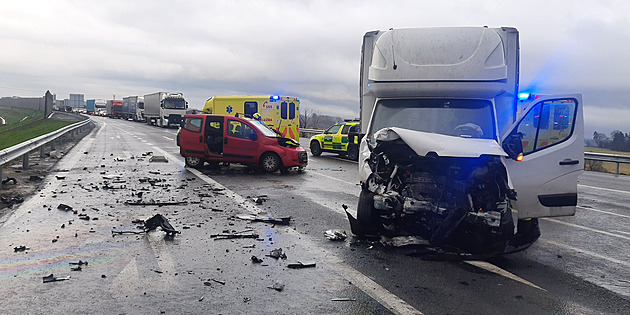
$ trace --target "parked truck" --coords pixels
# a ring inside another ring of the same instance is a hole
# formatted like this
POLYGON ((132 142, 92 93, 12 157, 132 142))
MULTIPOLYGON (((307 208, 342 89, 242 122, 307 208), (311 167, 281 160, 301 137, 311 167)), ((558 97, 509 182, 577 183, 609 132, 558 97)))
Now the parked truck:
POLYGON ((137 102, 136 105, 136 110, 135 114, 133 118, 134 121, 140 121, 145 122, 146 120, 144 116, 144 97, 142 96, 138 96, 137 102))
MULTIPOLYGON (((144 110, 144 104, 143 97, 133 96, 123 97, 122 117, 125 119, 131 119, 135 121, 139 121, 144 119, 138 117, 138 107, 141 106, 144 110)), ((141 115, 140 113, 140 117, 142 117, 141 115)))
POLYGON ((349 213, 353 233, 361 235, 414 235, 426 240, 430 245, 477 254, 499 254, 526 248, 540 236, 537 218, 574 215, 577 202, 577 180, 583 169, 583 112, 581 95, 536 96, 519 100, 519 37, 516 28, 467 27, 463 28, 417 28, 367 32, 363 39, 360 81, 361 137, 359 159, 359 179, 362 187, 355 220, 349 213))
POLYGON ((95 115, 102 116, 106 116, 107 106, 107 104, 105 100, 101 99, 95 99, 94 105, 95 109, 95 115))
POLYGON ((86 100, 86 110, 87 114, 92 115, 96 114, 95 113, 95 99, 89 99, 91 100, 86 100))
POLYGON ((147 124, 156 125, 160 127, 165 127, 173 125, 180 125, 180 124, 188 106, 182 93, 160 92, 144 95, 144 116, 146 119, 147 124))
POLYGON ((123 101, 119 100, 107 100, 106 105, 106 116, 107 116, 111 118, 121 118, 122 116, 123 110, 122 112, 123 105, 123 101))

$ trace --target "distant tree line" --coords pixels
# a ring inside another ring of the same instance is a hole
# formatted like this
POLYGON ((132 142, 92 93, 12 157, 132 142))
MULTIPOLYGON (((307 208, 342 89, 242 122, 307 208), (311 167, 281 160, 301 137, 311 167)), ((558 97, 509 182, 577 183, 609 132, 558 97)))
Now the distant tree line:
POLYGON ((604 133, 599 133, 594 130, 593 139, 597 147, 614 150, 615 151, 630 152, 630 134, 617 130, 615 130, 610 133, 610 138, 604 133))

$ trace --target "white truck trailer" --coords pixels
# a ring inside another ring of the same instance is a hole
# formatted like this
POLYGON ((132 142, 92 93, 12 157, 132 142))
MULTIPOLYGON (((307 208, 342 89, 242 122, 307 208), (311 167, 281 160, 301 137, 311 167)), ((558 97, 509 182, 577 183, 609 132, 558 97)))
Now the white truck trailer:
POLYGON ((182 93, 160 92, 144 95, 144 116, 146 119, 147 124, 156 125, 160 127, 165 127, 180 124, 188 106, 182 93))
POLYGON ((443 28, 393 29, 366 33, 363 42, 360 81, 361 137, 359 161, 359 177, 362 188, 359 201, 356 220, 349 215, 354 233, 362 235, 416 235, 436 246, 449 245, 469 253, 498 254, 526 248, 540 236, 537 218, 574 215, 577 202, 577 180, 583 169, 583 112, 581 95, 538 96, 523 101, 519 100, 519 37, 516 28, 459 27, 443 28))

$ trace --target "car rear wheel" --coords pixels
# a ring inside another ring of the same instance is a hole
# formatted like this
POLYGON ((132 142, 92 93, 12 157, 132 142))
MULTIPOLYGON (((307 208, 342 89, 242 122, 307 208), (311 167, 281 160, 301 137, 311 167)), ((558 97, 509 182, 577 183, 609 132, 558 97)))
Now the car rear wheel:
POLYGON ((187 166, 194 168, 199 168, 203 166, 204 162, 204 161, 202 158, 198 157, 187 156, 189 157, 185 157, 185 162, 187 166))
POLYGON ((281 161, 277 154, 273 153, 266 153, 261 157, 260 164, 261 168, 266 172, 272 173, 278 170, 282 165, 281 166, 281 161))
POLYGON ((320 146, 319 142, 315 141, 313 141, 310 145, 311 152, 313 156, 319 156, 322 154, 322 150, 320 146))

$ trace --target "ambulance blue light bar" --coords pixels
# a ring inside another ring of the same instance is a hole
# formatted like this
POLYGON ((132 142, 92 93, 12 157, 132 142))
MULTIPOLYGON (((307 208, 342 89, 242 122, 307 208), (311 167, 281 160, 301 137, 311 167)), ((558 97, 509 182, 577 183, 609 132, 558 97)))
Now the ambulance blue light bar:
POLYGON ((278 95, 272 95, 270 98, 271 101, 276 101, 280 99, 280 96, 278 95))
POLYGON ((531 96, 532 95, 528 92, 521 92, 517 94, 519 95, 518 96, 519 100, 523 101, 529 99, 531 96))

